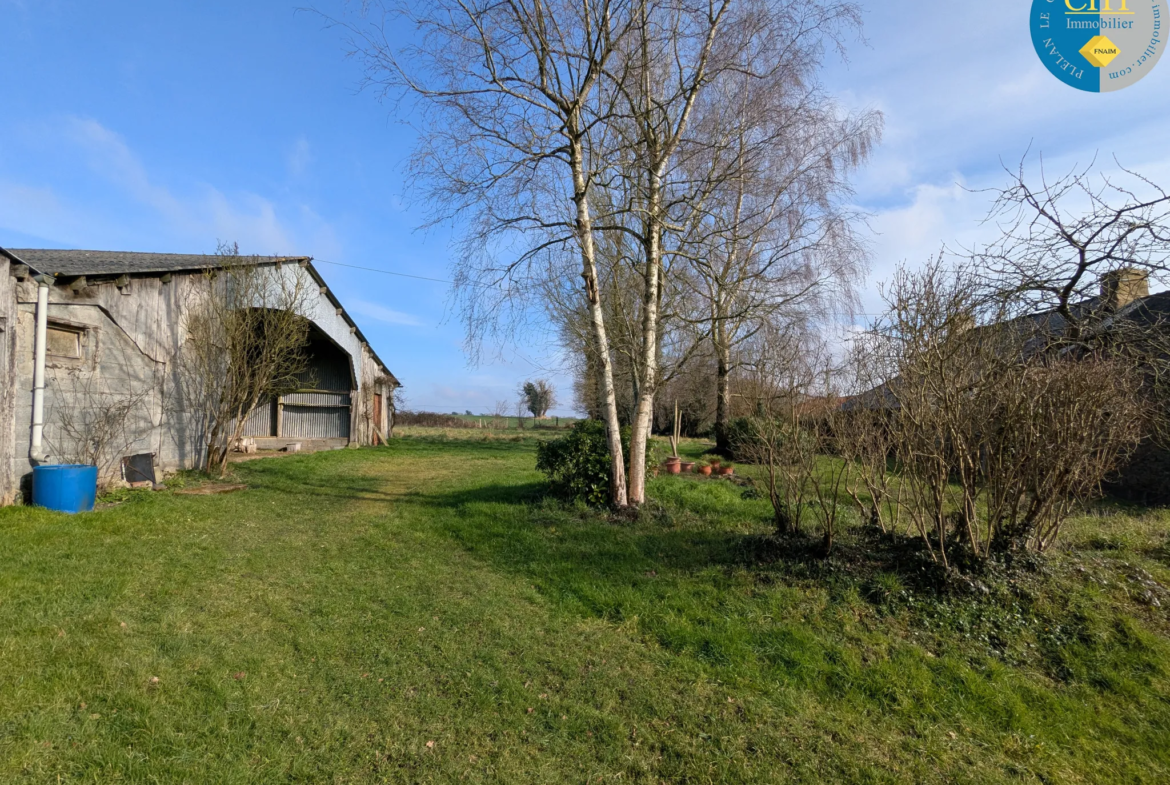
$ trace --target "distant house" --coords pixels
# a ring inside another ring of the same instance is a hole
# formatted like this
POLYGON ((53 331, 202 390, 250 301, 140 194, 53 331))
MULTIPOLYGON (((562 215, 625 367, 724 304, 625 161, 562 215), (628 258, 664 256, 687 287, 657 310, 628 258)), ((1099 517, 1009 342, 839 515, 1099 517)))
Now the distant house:
MULTIPOLYGON (((19 249, 0 250, 7 274, 0 277, 0 364, 5 380, 0 387, 0 504, 20 501, 35 462, 61 461, 77 451, 72 427, 87 411, 104 411, 114 400, 130 410, 112 443, 122 458, 101 469, 108 479, 142 464, 169 471, 195 466, 206 447, 192 412, 185 407, 175 358, 183 343, 183 311, 191 293, 208 284, 205 271, 219 266, 220 257, 199 255, 19 249), (38 311, 43 309, 44 381, 40 423, 36 423, 34 383, 38 340, 38 311)), ((315 283, 310 306, 310 370, 304 374, 305 388, 261 405, 247 421, 245 435, 255 437, 259 447, 277 448, 298 441, 308 450, 376 443, 389 430, 392 393, 399 384, 306 257, 253 257, 245 260, 274 276, 286 266, 301 266, 315 283)))
MULTIPOLYGON (((1103 345, 1136 341, 1135 336, 1144 336, 1142 351, 1165 356, 1170 345, 1170 291, 1149 294, 1148 275, 1139 269, 1123 268, 1103 275, 1099 283, 1099 294, 1071 304, 1068 311, 1081 331, 1081 339, 1096 338, 1103 345)), ((1170 448, 1151 434, 1142 442, 1126 464, 1107 482, 1107 489, 1118 496, 1147 503, 1170 504, 1170 448)), ((1024 352, 1028 357, 1049 349, 1054 338, 1067 336, 1072 327, 1069 320, 1055 310, 1046 310, 1022 316, 1001 324, 1019 327, 1021 334, 1035 336, 1025 341, 1024 352)), ((899 407, 896 389, 902 380, 896 378, 845 399, 841 405, 842 410, 871 409, 893 410, 899 407)))

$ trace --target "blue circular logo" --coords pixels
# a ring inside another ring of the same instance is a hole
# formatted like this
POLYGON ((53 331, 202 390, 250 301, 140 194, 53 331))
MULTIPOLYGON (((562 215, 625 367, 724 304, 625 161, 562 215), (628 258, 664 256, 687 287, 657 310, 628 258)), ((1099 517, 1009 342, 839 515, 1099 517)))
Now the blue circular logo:
POLYGON ((1161 55, 1166 40, 1167 0, 1033 0, 1030 21, 1031 35, 1037 54, 1050 72, 1068 85, 1088 92, 1111 92, 1130 86, 1148 74, 1161 55))

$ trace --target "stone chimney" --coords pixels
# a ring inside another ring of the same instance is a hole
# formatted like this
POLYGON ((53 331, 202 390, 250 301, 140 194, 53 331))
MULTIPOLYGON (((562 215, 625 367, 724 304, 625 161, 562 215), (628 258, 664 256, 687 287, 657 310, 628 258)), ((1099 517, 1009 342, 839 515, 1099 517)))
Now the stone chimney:
POLYGON ((1102 274, 1100 290, 1102 305, 1111 309, 1119 309, 1138 299, 1149 296, 1148 275, 1145 271, 1134 268, 1122 268, 1102 274))

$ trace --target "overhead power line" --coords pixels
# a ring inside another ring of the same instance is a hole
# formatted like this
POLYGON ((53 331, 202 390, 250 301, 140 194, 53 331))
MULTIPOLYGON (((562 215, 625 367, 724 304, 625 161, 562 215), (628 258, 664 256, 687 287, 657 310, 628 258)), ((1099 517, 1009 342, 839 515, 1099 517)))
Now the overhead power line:
POLYGON ((314 262, 344 267, 394 276, 447 284, 454 285, 454 282, 449 280, 397 272, 382 269, 329 261, 320 259, 313 258, 314 262))

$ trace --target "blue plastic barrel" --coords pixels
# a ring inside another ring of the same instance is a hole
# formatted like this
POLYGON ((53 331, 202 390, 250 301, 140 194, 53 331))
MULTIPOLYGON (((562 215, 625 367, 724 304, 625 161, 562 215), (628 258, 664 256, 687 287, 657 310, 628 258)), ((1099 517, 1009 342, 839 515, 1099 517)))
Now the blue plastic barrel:
POLYGON ((68 513, 75 513, 93 510, 96 496, 97 466, 83 465, 59 464, 37 466, 33 468, 33 501, 34 505, 68 513))

